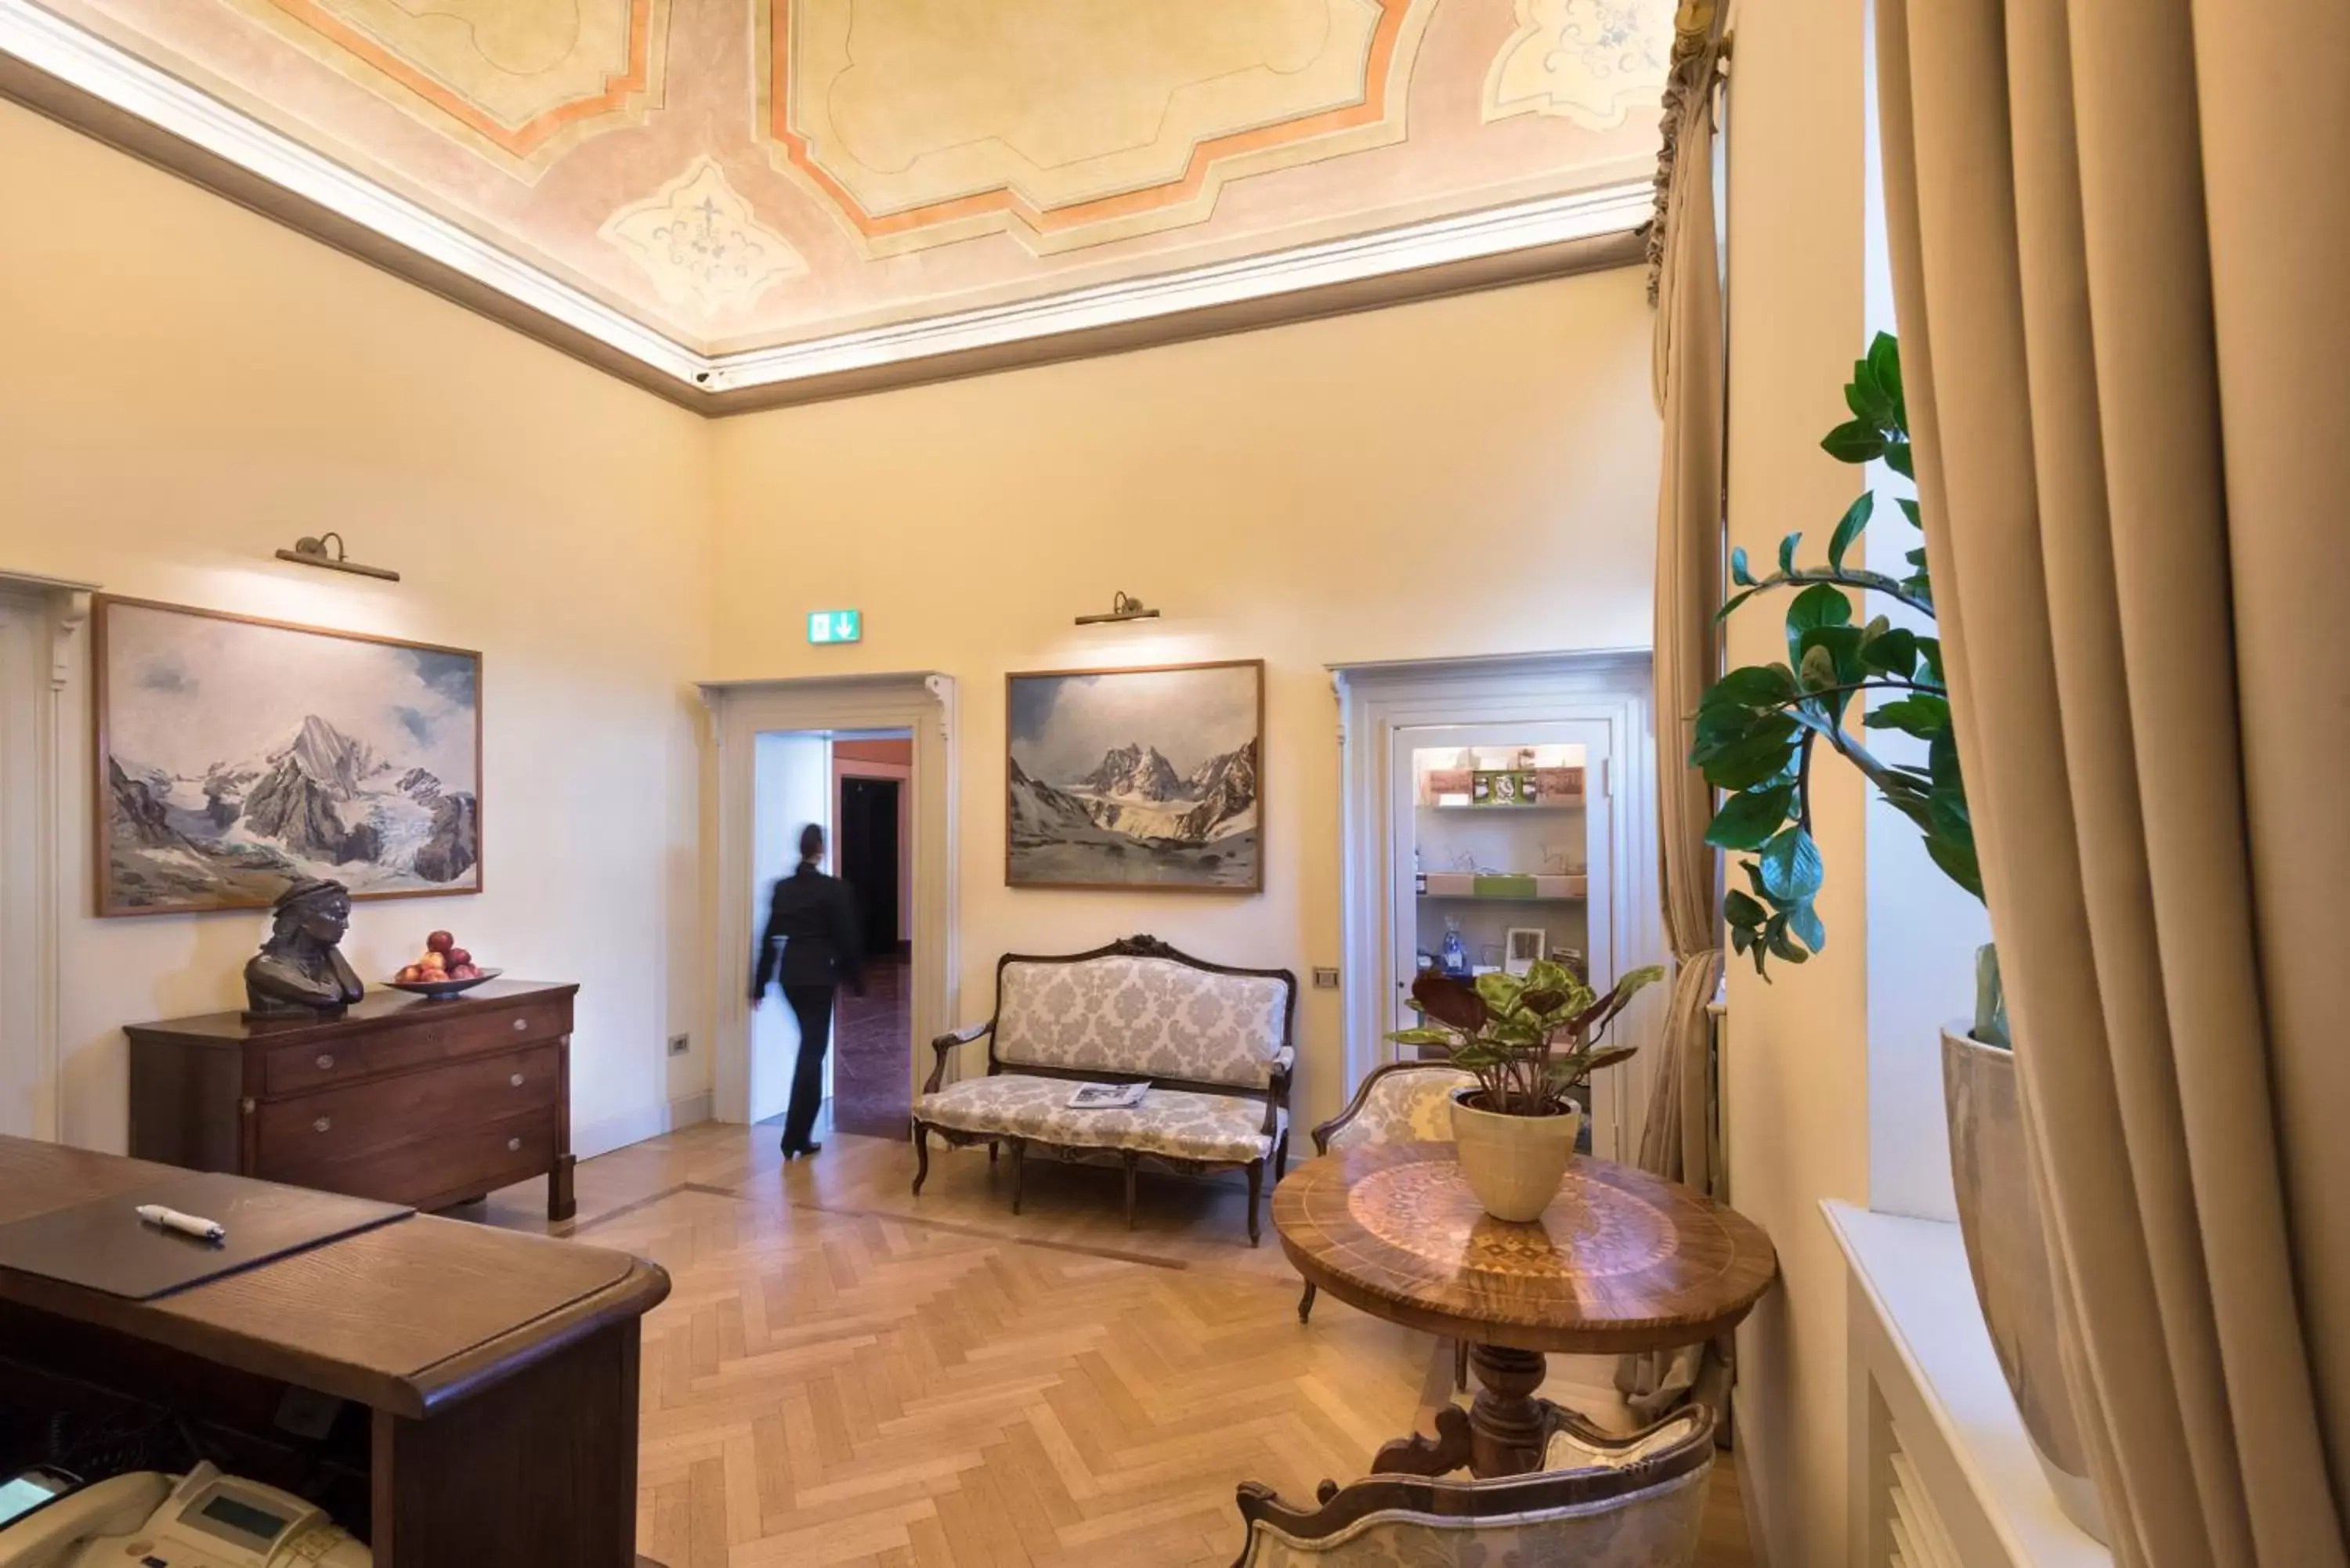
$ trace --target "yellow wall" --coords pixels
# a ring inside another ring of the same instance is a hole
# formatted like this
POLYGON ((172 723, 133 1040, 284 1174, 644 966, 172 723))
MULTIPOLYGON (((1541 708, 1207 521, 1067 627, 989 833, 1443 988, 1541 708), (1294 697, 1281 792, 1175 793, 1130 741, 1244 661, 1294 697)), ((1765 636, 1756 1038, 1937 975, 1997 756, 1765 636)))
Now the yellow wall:
MULTIPOLYGON (((1632 268, 1315 323, 729 421, 718 426, 716 671, 729 680, 936 668, 961 681, 962 1014, 983 1014, 999 952, 1071 950, 1141 930, 1223 961, 1295 969, 1339 961, 1339 749, 1327 662, 1648 645, 1659 431, 1648 394, 1649 315, 1640 272, 1632 268), (1268 660, 1267 883, 1262 897, 1006 889, 1003 882, 1003 677, 1007 671, 1257 657, 1268 660), (863 645, 811 649, 803 639, 806 610, 847 605, 866 611, 863 645), (1079 629, 1073 617, 1106 608, 1118 589, 1165 609, 1159 622, 1079 629)), ((1302 1117, 1326 1116, 1341 1100, 1339 993, 1306 990, 1300 1004, 1302 1117)))
MULTIPOLYGON (((510 972, 584 981, 575 1111, 586 1146, 644 1131, 708 1085, 705 966, 697 890, 708 870, 693 680, 939 668, 962 682, 963 1011, 983 1008, 997 952, 1068 949, 1144 929, 1219 959, 1306 969, 1339 961, 1338 752, 1327 662, 1647 644, 1658 428, 1648 400, 1649 314, 1637 269, 708 424, 26 112, 0 105, 0 176, 26 212, 0 258, 0 569, 92 579, 119 593, 482 649, 486 656, 485 895, 361 906, 348 947, 363 973, 388 973, 430 926, 447 926, 510 972), (1002 876, 1003 679, 1008 670, 1236 657, 1268 660, 1267 886, 1261 897, 1008 891, 1002 876), (329 525, 406 576, 393 587, 276 564, 274 548, 329 525), (816 650, 802 640, 805 610, 844 604, 868 613, 862 646, 816 650), (1123 588, 1167 609, 1158 623, 1081 631, 1070 623, 1123 588), (668 1062, 661 1041, 691 1029, 696 1052, 668 1062)), ((99 921, 78 913, 66 936, 67 1135, 111 1147, 123 1138, 121 1023, 231 1005, 262 920, 244 914, 99 921)), ((1304 993, 1301 1112, 1326 1115, 1340 1103, 1338 994, 1304 993)), ((87 780, 76 782, 67 872, 87 909, 87 780)))
MULTIPOLYGON (((692 1089, 691 1063, 673 1086, 662 1041, 699 1009, 699 765, 690 681, 704 666, 710 426, 678 410, 17 108, 0 102, 0 178, 12 214, 0 254, 0 569, 93 580, 118 593, 480 649, 486 656, 484 894, 361 905, 346 947, 363 976, 389 974, 435 925, 452 927, 483 960, 516 975, 584 981, 574 1059, 575 1119, 583 1147, 652 1132, 671 1096, 692 1089), (397 587, 275 563, 272 550, 329 526, 347 535, 354 556, 400 568, 397 587)), ((240 968, 264 930, 258 915, 167 916, 101 922, 78 912, 64 932, 65 1136, 113 1148, 124 1138, 122 1023, 238 1005, 240 968)), ((76 745, 66 868, 79 912, 88 909, 87 748, 76 745)))
MULTIPOLYGON (((1779 1251, 1783 1282, 1740 1331, 1737 1406, 1742 1480, 1761 1511, 1757 1542, 1772 1568, 1830 1568, 1846 1561, 1846 1286, 1842 1261, 1817 1209, 1823 1198, 1868 1200, 1866 982, 1862 787, 1850 768, 1815 769, 1814 828, 1829 874, 1820 907, 1831 944, 1799 971, 1780 966, 1769 985, 1737 960, 1731 966, 1723 1094, 1731 1201, 1769 1231, 1779 1251)), ((1862 0, 1742 6, 1731 95, 1729 512, 1731 540, 1768 562, 1784 533, 1804 530, 1809 560, 1860 487, 1859 473, 1820 452, 1819 437, 1846 416, 1840 389, 1864 341, 1862 0)), ((1783 601, 1760 600, 1731 620, 1731 664, 1783 659, 1783 601)))

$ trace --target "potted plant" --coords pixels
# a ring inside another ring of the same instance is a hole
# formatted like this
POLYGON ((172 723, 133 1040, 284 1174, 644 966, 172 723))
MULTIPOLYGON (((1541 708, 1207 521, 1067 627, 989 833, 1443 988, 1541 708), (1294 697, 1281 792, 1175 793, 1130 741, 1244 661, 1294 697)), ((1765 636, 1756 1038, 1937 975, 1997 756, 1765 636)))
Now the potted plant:
MULTIPOLYGON (((1775 571, 1755 577, 1742 548, 1731 556, 1733 593, 1719 613, 1724 618, 1758 595, 1791 590, 1785 616, 1786 661, 1734 668, 1706 691, 1697 713, 1690 761, 1725 795, 1707 835, 1710 843, 1736 854, 1747 888, 1728 891, 1722 909, 1732 945, 1767 981, 1771 960, 1800 964, 1827 941, 1814 902, 1825 873, 1811 828, 1813 761, 1822 746, 1845 758, 1919 829, 1934 864, 1978 900, 1982 892, 1939 642, 1932 634, 1933 593, 1923 545, 1905 553, 1910 570, 1898 577, 1846 563, 1873 517, 1875 496, 1865 490, 1833 528, 1823 566, 1798 566, 1799 533, 1780 543, 1775 571), (1868 693, 1890 693, 1860 716, 1864 730, 1903 732, 1924 742, 1923 765, 1885 761, 1846 726, 1853 704, 1868 693), (1881 615, 1856 625, 1852 600, 1872 595, 1907 607, 1908 627, 1881 615)), ((1988 943, 1978 951, 1973 1023, 1943 1030, 1943 1065, 1954 1183, 1970 1268, 1996 1350, 2041 1462, 2066 1514, 2102 1542, 2104 1526, 2058 1359, 2054 1297, 2029 1175, 1996 950, 1988 943)), ((1853 418, 1831 430, 1821 444, 1833 457, 1856 465, 1879 460, 1903 479, 1914 478, 1897 340, 1879 334, 1844 389, 1853 418)), ((1912 527, 1920 524, 1915 499, 1897 503, 1912 527)))
POLYGON ((1415 981, 1410 1000, 1423 1024, 1387 1036, 1399 1044, 1441 1047, 1451 1064, 1475 1075, 1477 1083, 1454 1096, 1452 1116, 1461 1166, 1472 1190, 1492 1218, 1517 1223, 1536 1220, 1555 1196, 1579 1134, 1582 1112, 1571 1094, 1596 1070, 1630 1057, 1637 1047, 1598 1045, 1605 1029, 1640 989, 1662 977, 1656 966, 1630 971, 1602 997, 1555 961, 1534 963, 1523 976, 1490 972, 1469 981, 1425 971, 1415 981))

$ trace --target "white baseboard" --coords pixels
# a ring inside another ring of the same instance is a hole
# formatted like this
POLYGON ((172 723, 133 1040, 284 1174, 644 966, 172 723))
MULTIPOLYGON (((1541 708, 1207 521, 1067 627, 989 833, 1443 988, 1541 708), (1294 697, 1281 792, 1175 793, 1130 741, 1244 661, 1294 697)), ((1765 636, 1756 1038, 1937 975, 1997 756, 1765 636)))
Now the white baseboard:
POLYGON ((572 1151, 578 1159, 586 1159, 712 1118, 712 1096, 706 1090, 575 1128, 572 1151))

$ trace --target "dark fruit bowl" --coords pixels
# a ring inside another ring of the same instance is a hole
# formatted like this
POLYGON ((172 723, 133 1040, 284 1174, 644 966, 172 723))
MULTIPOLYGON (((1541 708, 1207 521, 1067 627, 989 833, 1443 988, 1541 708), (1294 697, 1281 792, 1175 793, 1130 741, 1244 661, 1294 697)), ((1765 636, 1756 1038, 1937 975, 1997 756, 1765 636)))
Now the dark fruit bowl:
POLYGON ((382 982, 386 987, 431 1000, 447 1000, 500 976, 502 970, 484 967, 477 975, 469 978, 419 981, 390 980, 382 982))

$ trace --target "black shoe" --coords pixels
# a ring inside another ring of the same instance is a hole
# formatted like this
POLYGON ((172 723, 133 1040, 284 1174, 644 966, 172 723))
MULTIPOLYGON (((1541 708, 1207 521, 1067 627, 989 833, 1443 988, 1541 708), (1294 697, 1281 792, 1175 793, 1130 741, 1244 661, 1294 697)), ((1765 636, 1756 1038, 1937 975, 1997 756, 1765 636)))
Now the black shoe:
POLYGON ((787 1144, 783 1146, 784 1158, 787 1162, 796 1158, 811 1157, 821 1151, 822 1144, 811 1142, 795 1149, 787 1144))

